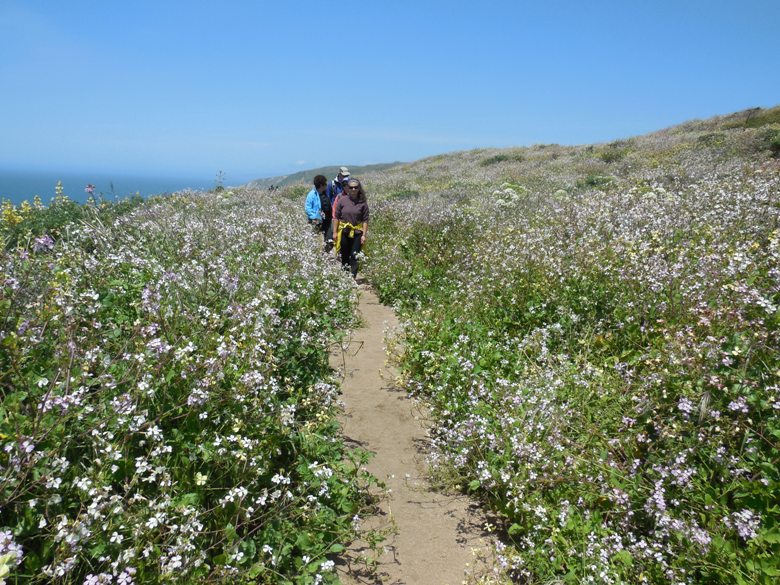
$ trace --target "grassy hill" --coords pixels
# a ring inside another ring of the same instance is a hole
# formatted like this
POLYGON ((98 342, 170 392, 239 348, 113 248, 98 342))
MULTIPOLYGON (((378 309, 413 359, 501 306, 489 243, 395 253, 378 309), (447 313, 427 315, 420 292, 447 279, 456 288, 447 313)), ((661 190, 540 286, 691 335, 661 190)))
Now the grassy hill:
POLYGON ((704 120, 696 120, 648 134, 602 144, 578 145, 539 144, 526 147, 497 149, 489 148, 443 154, 364 174, 363 181, 376 198, 403 199, 429 193, 458 198, 471 192, 484 193, 505 183, 514 184, 532 192, 579 191, 600 181, 627 179, 641 177, 648 180, 677 181, 690 180, 716 170, 721 172, 738 167, 746 160, 771 157, 780 154, 780 106, 771 108, 757 108, 704 120))
MULTIPOLYGON (((336 176, 341 165, 336 166, 328 166, 305 170, 287 175, 256 179, 248 183, 243 187, 254 189, 266 189, 272 186, 281 187, 297 184, 310 184, 316 175, 321 174, 330 179, 336 176)), ((359 177, 367 173, 385 170, 405 163, 393 162, 362 166, 354 165, 347 165, 352 175, 359 177)))

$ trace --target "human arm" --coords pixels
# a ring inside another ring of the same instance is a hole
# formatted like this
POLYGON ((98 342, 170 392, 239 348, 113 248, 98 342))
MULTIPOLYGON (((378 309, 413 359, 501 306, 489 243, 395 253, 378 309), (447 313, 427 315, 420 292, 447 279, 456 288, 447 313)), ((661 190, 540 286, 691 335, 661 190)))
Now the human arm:
POLYGON ((333 206, 332 224, 332 238, 335 243, 334 250, 337 257, 339 253, 339 229, 341 210, 339 203, 339 197, 337 197, 333 206))
POLYGON ((318 220, 322 217, 320 216, 321 208, 319 198, 319 196, 315 190, 313 190, 308 193, 305 204, 305 211, 308 219, 313 220, 318 220))
POLYGON ((363 216, 362 233, 361 242, 361 246, 366 244, 365 243, 368 231, 369 213, 369 208, 367 202, 364 207, 363 216))

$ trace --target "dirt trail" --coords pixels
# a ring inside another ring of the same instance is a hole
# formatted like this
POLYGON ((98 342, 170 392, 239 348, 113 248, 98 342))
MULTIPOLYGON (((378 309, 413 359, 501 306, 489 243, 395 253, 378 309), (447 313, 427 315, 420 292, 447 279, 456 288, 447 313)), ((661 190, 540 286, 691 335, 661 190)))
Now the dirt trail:
POLYGON ((378 514, 364 521, 363 528, 386 529, 390 533, 385 540, 374 573, 358 560, 361 556, 375 557, 365 542, 354 542, 337 567, 344 585, 368 584, 395 585, 461 585, 474 570, 476 558, 473 551, 487 551, 487 541, 483 533, 484 519, 466 497, 445 495, 431 490, 426 480, 425 452, 428 444, 425 428, 415 404, 401 391, 393 387, 395 373, 387 366, 384 346, 384 330, 399 325, 391 309, 381 305, 373 291, 362 290, 359 307, 364 324, 331 358, 333 367, 345 370, 342 387, 345 410, 343 426, 347 440, 376 454, 367 467, 390 490, 380 502, 378 514))

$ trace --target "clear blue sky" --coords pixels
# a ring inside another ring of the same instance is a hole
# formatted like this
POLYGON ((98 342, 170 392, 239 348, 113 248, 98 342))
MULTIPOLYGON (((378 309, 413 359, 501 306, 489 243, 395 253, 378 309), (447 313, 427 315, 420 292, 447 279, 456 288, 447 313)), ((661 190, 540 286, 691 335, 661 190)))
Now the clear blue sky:
POLYGON ((83 170, 208 177, 223 169, 229 183, 323 165, 407 161, 454 150, 549 143, 574 144, 603 142, 649 132, 692 119, 780 104, 780 0, 638 0, 438 1, 415 0, 337 2, 315 1, 212 1, 0 0, 0 169, 83 170))

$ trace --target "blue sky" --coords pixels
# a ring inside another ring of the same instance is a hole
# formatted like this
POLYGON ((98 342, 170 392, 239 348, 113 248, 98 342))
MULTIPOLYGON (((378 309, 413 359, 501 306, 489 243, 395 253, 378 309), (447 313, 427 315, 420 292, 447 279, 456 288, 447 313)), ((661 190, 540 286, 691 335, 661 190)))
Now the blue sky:
POLYGON ((175 176, 212 177, 222 169, 231 183, 323 165, 407 161, 454 150, 552 143, 571 144, 603 142, 649 132, 692 119, 780 104, 780 40, 780 0, 682 0, 408 1, 310 2, 210 1, 0 0, 0 169, 106 171, 175 176))

